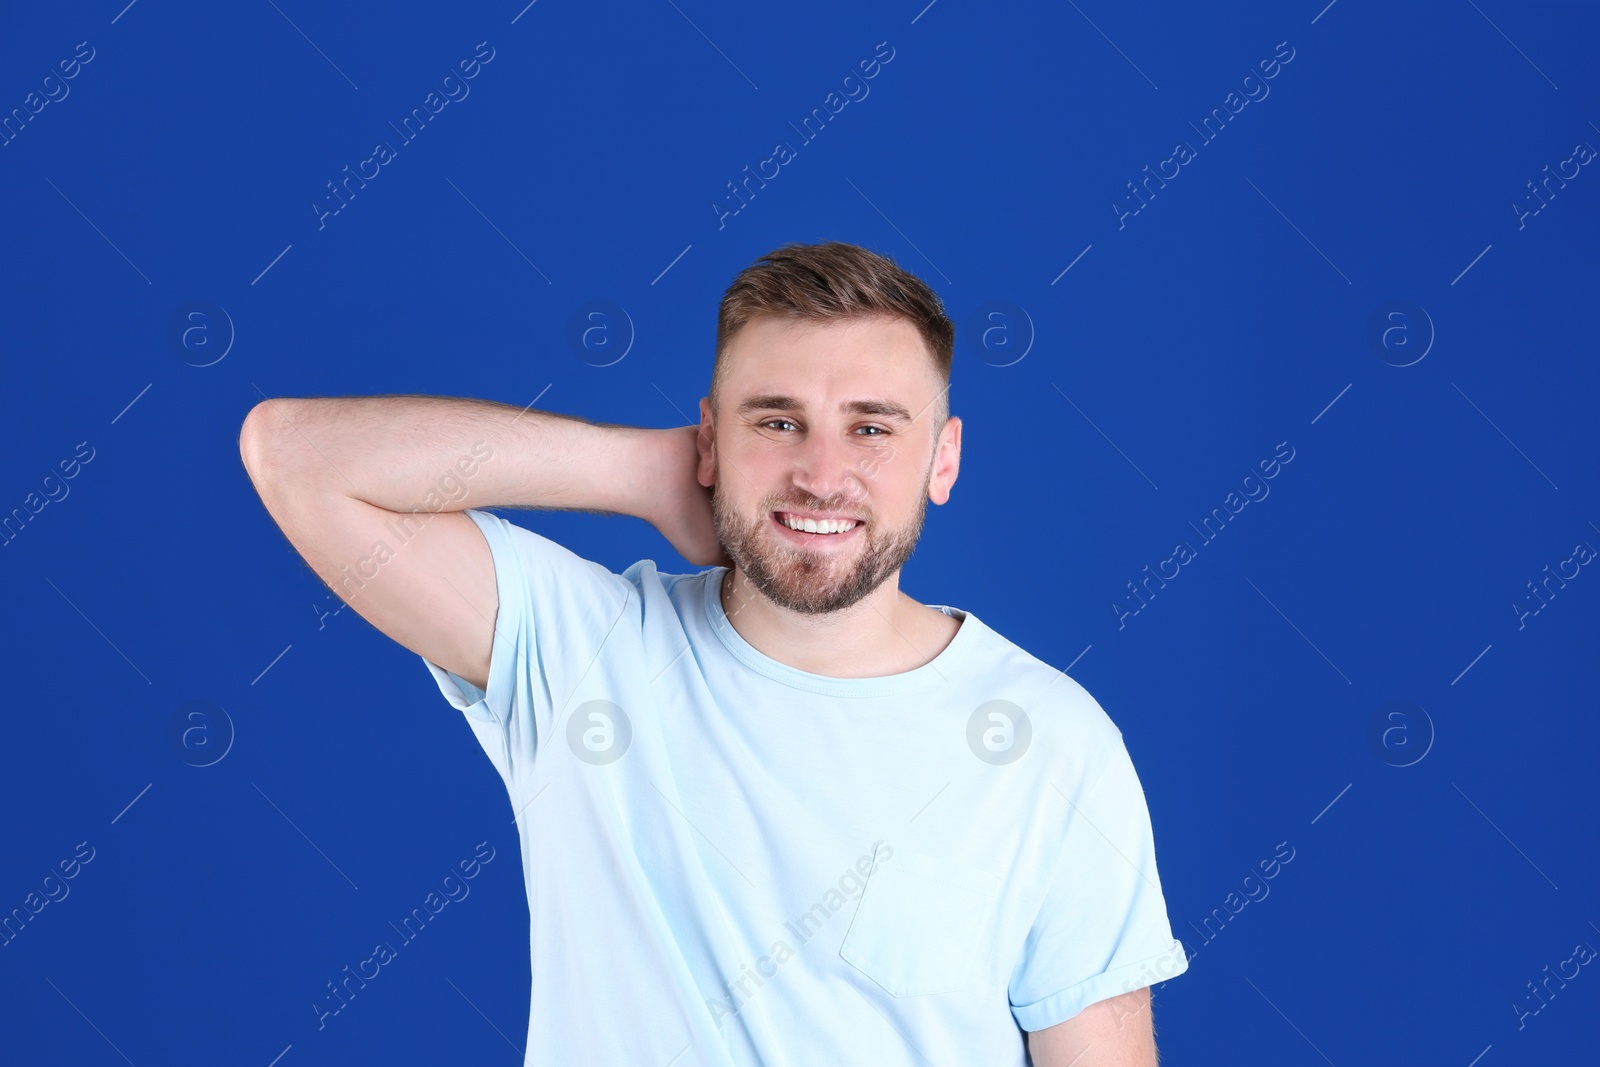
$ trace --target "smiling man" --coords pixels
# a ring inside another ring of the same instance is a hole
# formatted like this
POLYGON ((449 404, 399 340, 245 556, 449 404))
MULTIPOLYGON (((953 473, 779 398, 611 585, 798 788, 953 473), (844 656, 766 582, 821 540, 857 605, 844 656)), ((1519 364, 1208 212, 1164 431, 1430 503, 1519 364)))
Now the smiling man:
POLYGON ((961 422, 944 414, 947 389, 917 329, 907 319, 878 315, 813 321, 766 314, 740 325, 723 324, 725 344, 702 410, 698 483, 712 488, 717 535, 735 565, 720 587, 723 609, 739 619, 741 635, 759 650, 787 649, 781 659, 806 671, 843 676, 896 674, 924 664, 951 641, 961 623, 949 614, 928 610, 898 590, 898 574, 919 540, 928 501, 944 504, 958 471, 961 422), (719 427, 717 414, 728 395, 737 398, 719 427))
POLYGON ((954 330, 935 292, 889 260, 852 244, 785 245, 740 273, 722 299, 712 383, 697 425, 646 431, 476 400, 410 396, 269 400, 245 418, 240 453, 266 507, 307 563, 371 624, 420 656, 447 701, 462 713, 506 786, 518 826, 530 917, 531 994, 526 1063, 673 1065, 1006 1063, 1042 1067, 1154 1067, 1150 987, 1187 969, 1168 922, 1145 799, 1119 731, 1085 689, 959 608, 920 604, 899 588, 931 503, 948 502, 959 470, 962 422, 947 412, 954 330), (484 508, 587 509, 651 522, 698 572, 664 575, 646 558, 618 574, 484 508))

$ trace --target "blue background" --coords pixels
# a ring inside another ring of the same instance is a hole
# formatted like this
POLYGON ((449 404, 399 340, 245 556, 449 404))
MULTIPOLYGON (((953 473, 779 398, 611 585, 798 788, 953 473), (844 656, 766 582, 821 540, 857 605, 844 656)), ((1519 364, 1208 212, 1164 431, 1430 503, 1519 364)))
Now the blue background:
MULTIPOLYGON (((708 382, 718 299, 736 271, 785 241, 851 240, 890 255, 934 286, 959 326, 951 409, 965 420, 964 465, 950 505, 935 509, 902 584, 917 600, 960 606, 1082 682, 1121 727, 1146 788, 1173 930, 1195 954, 1189 973, 1156 989, 1156 1021, 1165 1063, 1512 1064, 1599 1062, 1600 976, 1588 966, 1520 1026, 1514 1004, 1583 942, 1600 948, 1595 768, 1600 577, 1586 567, 1522 625, 1512 604, 1584 542, 1598 547, 1594 353, 1600 175, 1586 165, 1534 216, 1526 184, 1599 139, 1593 6, 1547 3, 1121 5, 807 4, 780 10, 686 0, 621 5, 192 3, 5 5, 0 21, 0 109, 15 109, 85 39, 95 57, 0 150, 4 381, 0 515, 20 507, 83 441, 94 458, 0 548, 8 691, 1 791, 0 910, 16 908, 82 840, 96 851, 69 887, 0 951, 5 1062, 517 1062, 528 1017, 527 918, 509 802, 475 740, 412 654, 343 611, 280 534, 252 490, 236 451, 240 421, 262 396, 422 393, 480 397, 657 428, 690 423, 708 382), (320 1032, 309 1004, 485 839, 497 857, 383 974, 320 1032), (311 204, 485 40, 495 59, 339 213, 319 220, 311 204), (711 207, 883 40, 894 59, 735 216, 711 207), (1191 532, 1282 441, 1295 455, 1212 544, 1191 532), (1294 57, 1210 144, 1191 130, 1285 40, 1294 57), (1269 889, 1207 938, 1201 924, 1282 841, 1295 850, 1269 889), (1115 603, 1183 539, 1199 554, 1120 627, 1115 603), (1114 205, 1182 139, 1197 156, 1121 226, 1114 205), (592 349, 568 343, 573 312, 592 300, 616 305, 592 349), (213 706, 186 747, 170 731, 191 701, 213 706), (1376 345, 1368 323, 1395 300, 1410 306, 1376 345), (1422 708, 1370 734, 1391 700, 1422 708), (173 317, 201 328, 172 344, 173 317)), ((510 516, 617 570, 642 557, 688 570, 656 531, 636 519, 518 511, 510 516)))

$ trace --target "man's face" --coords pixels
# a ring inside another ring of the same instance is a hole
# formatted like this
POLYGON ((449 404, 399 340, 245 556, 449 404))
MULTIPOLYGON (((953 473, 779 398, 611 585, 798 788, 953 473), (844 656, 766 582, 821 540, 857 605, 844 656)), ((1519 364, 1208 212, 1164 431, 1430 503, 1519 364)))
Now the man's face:
POLYGON ((730 341, 714 428, 708 399, 701 402, 703 434, 700 483, 712 487, 716 529, 727 554, 757 589, 778 606, 804 614, 824 614, 846 609, 871 593, 901 568, 919 539, 929 500, 943 504, 955 479, 960 445, 959 418, 932 426, 943 387, 920 333, 905 319, 878 317, 816 323, 761 315, 748 322, 730 341), (823 525, 811 532, 791 528, 807 520, 833 520, 849 529, 823 525))

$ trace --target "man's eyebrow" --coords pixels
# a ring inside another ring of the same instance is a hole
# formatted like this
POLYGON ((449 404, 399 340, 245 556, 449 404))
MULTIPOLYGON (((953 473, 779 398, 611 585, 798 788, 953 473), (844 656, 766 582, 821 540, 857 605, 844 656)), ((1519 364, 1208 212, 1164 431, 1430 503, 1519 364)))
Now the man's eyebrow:
MULTIPOLYGON (((853 414, 875 415, 899 422, 910 423, 914 421, 910 411, 902 405, 886 399, 859 399, 841 403, 841 410, 853 414)), ((745 398, 737 407, 738 414, 772 410, 804 412, 806 406, 796 398, 781 394, 757 394, 745 398)))

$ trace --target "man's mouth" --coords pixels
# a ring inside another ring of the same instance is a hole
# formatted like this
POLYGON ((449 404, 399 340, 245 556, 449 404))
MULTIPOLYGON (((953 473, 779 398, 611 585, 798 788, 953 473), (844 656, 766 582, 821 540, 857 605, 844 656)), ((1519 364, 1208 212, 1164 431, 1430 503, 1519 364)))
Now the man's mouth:
POLYGON ((828 536, 835 536, 850 532, 861 524, 860 520, 847 516, 806 516, 796 513, 778 511, 771 513, 776 523, 794 532, 828 536))

